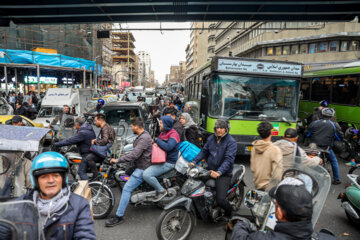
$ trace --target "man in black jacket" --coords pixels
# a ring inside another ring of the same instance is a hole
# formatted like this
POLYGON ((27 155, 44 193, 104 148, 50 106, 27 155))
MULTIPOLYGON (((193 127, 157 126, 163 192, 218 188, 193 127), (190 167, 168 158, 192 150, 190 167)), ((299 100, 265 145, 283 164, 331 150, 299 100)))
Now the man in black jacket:
POLYGON ((339 177, 339 169, 337 159, 333 150, 334 139, 337 138, 340 140, 342 139, 344 135, 342 131, 340 130, 340 126, 332 121, 331 118, 335 115, 335 111, 331 108, 323 108, 321 111, 321 119, 315 121, 310 124, 308 129, 305 132, 305 136, 310 138, 310 142, 315 144, 321 148, 329 151, 328 157, 331 163, 333 174, 333 184, 335 185, 341 183, 339 177))
POLYGON ((256 227, 246 219, 240 217, 235 220, 236 224, 233 229, 231 240, 276 240, 310 239, 327 240, 337 240, 334 236, 324 232, 314 233, 311 219, 312 219, 313 208, 312 201, 312 197, 305 187, 304 183, 301 180, 291 177, 286 178, 275 187, 270 190, 269 194, 275 201, 275 215, 277 220, 278 220, 273 231, 257 231, 256 227))
POLYGON ((87 167, 86 158, 90 152, 91 142, 92 139, 96 138, 95 132, 90 124, 80 117, 79 117, 75 119, 75 127, 77 131, 77 132, 74 136, 59 142, 55 143, 55 146, 58 147, 66 146, 76 144, 79 152, 82 158, 82 160, 78 170, 78 174, 82 180, 88 180, 88 177, 86 173, 87 167))
POLYGON ((127 162, 134 162, 136 167, 130 178, 126 183, 123 189, 121 196, 120 202, 117 210, 116 215, 107 220, 105 224, 106 227, 112 227, 121 223, 124 221, 123 217, 127 206, 130 200, 131 194, 143 181, 143 174, 144 170, 148 168, 151 164, 152 143, 152 139, 149 133, 144 130, 144 123, 140 117, 136 117, 135 119, 131 120, 131 126, 133 133, 138 135, 133 144, 133 150, 129 153, 119 159, 111 159, 110 163, 127 162))

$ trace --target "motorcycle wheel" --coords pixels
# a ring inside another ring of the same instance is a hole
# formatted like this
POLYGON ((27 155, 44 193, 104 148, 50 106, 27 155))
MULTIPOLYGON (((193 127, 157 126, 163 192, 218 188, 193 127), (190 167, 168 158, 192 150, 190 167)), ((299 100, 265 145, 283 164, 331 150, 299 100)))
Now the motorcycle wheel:
POLYGON ((245 187, 243 183, 241 182, 231 195, 229 197, 229 202, 232 206, 235 212, 239 210, 244 199, 245 187))
POLYGON ((91 190, 91 196, 92 196, 91 200, 93 211, 93 215, 95 219, 99 219, 107 217, 111 212, 114 206, 115 202, 114 199, 115 201, 114 195, 111 189, 106 185, 100 182, 91 182, 90 181, 89 186, 91 190))
POLYGON ((163 240, 169 240, 173 239, 179 240, 183 240, 187 239, 190 235, 195 224, 195 217, 193 213, 189 212, 183 207, 176 207, 163 211, 159 217, 156 227, 156 232, 158 239, 163 240))
MULTIPOLYGON (((353 218, 349 213, 345 211, 346 215, 350 222, 358 226, 360 224, 360 220, 353 218)), ((358 210, 357 212, 359 214, 360 214, 358 210)), ((354 209, 355 209, 355 208, 353 205, 354 209)))

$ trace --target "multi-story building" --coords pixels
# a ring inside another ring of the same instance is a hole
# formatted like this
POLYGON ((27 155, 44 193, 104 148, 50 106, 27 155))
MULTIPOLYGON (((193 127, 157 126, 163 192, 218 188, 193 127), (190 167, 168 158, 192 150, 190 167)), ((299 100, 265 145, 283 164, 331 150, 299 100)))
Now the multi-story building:
POLYGON ((180 82, 180 67, 177 65, 171 65, 170 69, 169 82, 170 83, 176 83, 180 82))
MULTIPOLYGON (((107 87, 107 86, 111 85, 113 78, 112 69, 113 63, 112 54, 113 56, 112 47, 112 43, 111 38, 102 38, 104 39, 99 39, 101 46, 102 46, 100 54, 101 58, 98 60, 101 60, 101 64, 103 68, 103 72, 100 81, 101 86, 107 87)), ((98 27, 99 30, 109 30, 113 27, 112 26, 111 24, 100 24, 98 27)))
POLYGON ((186 73, 188 76, 192 72, 200 67, 206 63, 208 58, 208 29, 209 23, 205 22, 193 22, 190 27, 194 29, 190 33, 190 42, 186 49, 186 73))
POLYGON ((151 61, 150 54, 144 51, 139 51, 137 55, 139 59, 138 63, 139 71, 139 75, 138 73, 139 79, 139 83, 140 83, 144 86, 148 86, 150 85, 152 80, 151 75, 151 61))
MULTIPOLYGON (((215 36, 215 55, 222 56, 227 56, 231 51, 233 56, 254 58, 284 60, 285 61, 295 61, 309 64, 314 63, 324 63, 359 60, 360 56, 359 46, 360 36, 360 24, 354 21, 352 22, 254 22, 218 22, 214 24, 215 36), (228 28, 224 29, 215 30, 218 28, 228 28)), ((209 32, 209 39, 212 31, 209 32)))
MULTIPOLYGON (((112 31, 112 50, 115 54, 113 56, 113 75, 117 75, 116 79, 122 79, 121 85, 130 86, 132 85, 132 82, 136 80, 136 73, 135 69, 136 61, 136 55, 134 51, 135 45, 134 46, 135 39, 132 33, 128 31, 129 32, 112 31)), ((120 81, 118 81, 116 85, 120 85, 120 81)))

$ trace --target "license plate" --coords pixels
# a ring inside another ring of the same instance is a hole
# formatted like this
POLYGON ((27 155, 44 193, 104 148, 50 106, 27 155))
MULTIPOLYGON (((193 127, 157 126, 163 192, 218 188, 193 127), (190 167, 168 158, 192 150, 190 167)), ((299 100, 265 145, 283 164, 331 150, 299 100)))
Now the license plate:
POLYGON ((246 146, 245 149, 245 151, 251 151, 253 147, 254 146, 246 146))

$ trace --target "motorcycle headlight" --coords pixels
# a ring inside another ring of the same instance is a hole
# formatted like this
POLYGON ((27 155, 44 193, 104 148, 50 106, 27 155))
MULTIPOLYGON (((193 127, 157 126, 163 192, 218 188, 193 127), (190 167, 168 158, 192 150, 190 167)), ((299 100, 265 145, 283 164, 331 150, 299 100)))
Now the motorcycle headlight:
POLYGON ((189 174, 188 175, 193 178, 197 176, 199 172, 200 171, 196 168, 192 168, 189 172, 189 174))

